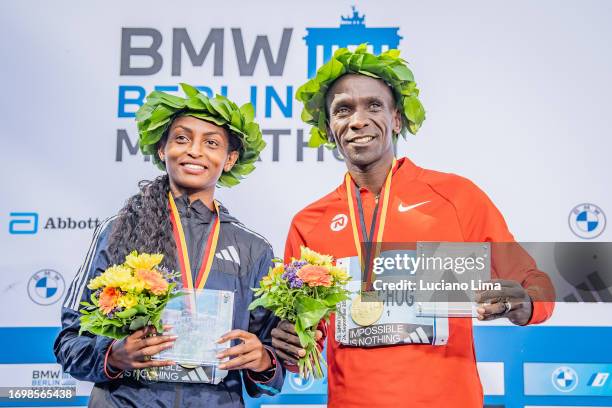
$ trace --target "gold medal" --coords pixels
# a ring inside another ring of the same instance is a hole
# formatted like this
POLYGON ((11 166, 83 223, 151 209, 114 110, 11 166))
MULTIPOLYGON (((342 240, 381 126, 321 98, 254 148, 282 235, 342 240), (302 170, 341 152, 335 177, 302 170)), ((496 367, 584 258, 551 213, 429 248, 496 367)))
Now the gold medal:
POLYGON ((364 293, 363 295, 368 301, 362 301, 362 295, 358 295, 352 300, 351 309, 351 318, 358 326, 370 326, 379 320, 382 315, 384 308, 383 302, 373 299, 371 295, 364 293))
POLYGON ((193 369, 198 367, 198 365, 179 364, 178 365, 185 369, 193 369))

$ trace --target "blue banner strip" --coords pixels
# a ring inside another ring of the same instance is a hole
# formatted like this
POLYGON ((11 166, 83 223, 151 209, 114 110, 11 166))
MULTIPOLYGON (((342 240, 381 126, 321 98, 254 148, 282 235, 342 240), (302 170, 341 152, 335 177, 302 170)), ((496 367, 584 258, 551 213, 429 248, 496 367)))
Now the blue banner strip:
POLYGON ((0 328, 0 364, 52 363, 56 362, 53 352, 53 344, 57 335, 60 331, 60 327, 20 327, 16 328, 0 328))
MULTIPOLYGON (((504 396, 484 397, 487 404, 502 404, 508 407, 528 405, 573 405, 612 406, 612 398, 606 397, 524 396, 523 363, 612 363, 612 327, 481 327, 474 327, 477 361, 503 362, 505 369, 506 387, 504 396)), ((54 363, 53 343, 59 331, 58 327, 26 327, 22 328, 0 328, 0 364, 39 363, 54 363)), ((325 403, 326 395, 281 395, 258 399, 256 403, 248 398, 248 406, 257 406, 262 403, 304 403, 305 399, 310 403, 325 403)))

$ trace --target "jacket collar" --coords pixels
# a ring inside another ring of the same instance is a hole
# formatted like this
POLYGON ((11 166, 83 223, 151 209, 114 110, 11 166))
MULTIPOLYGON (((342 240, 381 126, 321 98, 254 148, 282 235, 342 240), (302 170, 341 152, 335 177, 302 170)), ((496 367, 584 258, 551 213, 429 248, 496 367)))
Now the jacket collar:
MULTIPOLYGON (((193 217, 199 221, 206 223, 210 223, 213 218, 214 212, 209 209, 202 201, 198 199, 190 203, 187 194, 182 194, 184 195, 174 197, 178 212, 182 218, 189 217, 193 217)), ((230 214, 228 210, 222 203, 218 202, 219 204, 220 218, 221 222, 238 222, 238 220, 230 214)))
MULTIPOLYGON (((411 181, 416 178, 422 169, 406 157, 401 158, 397 159, 397 163, 393 170, 393 178, 397 177, 401 172, 402 178, 402 183, 406 182, 411 181)), ((347 194, 343 176, 343 182, 336 188, 335 192, 341 200, 347 200, 347 194)))

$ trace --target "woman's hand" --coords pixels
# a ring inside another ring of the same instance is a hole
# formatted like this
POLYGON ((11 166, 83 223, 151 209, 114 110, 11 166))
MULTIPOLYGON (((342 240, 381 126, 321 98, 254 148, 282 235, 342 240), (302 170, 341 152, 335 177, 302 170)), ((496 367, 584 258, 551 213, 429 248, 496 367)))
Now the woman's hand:
POLYGON ((159 353, 173 346, 177 336, 166 335, 146 337, 156 332, 153 326, 148 326, 143 329, 137 331, 125 338, 113 344, 108 357, 108 364, 112 367, 119 370, 128 370, 155 367, 169 366, 175 364, 173 361, 151 360, 151 356, 159 353))
POLYGON ((217 341, 218 345, 234 339, 239 339, 243 342, 227 349, 217 354, 217 358, 221 359, 230 356, 230 360, 219 365, 219 369, 232 370, 248 369, 255 372, 261 372, 267 370, 272 367, 272 362, 269 354, 257 336, 247 331, 236 329, 225 334, 217 341))

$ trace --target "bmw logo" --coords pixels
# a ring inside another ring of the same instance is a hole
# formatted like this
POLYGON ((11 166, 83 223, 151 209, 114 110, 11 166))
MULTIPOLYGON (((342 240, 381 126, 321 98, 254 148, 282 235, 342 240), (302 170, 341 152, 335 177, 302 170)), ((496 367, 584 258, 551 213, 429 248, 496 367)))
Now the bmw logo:
POLYGON ((28 294, 31 300, 36 303, 44 306, 53 304, 63 297, 65 287, 65 282, 61 274, 56 271, 49 269, 43 269, 32 275, 28 283, 28 294))
POLYGON ((290 385, 294 390, 299 391, 304 391, 312 387, 314 383, 314 378, 315 377, 311 376, 307 379, 303 379, 299 374, 294 373, 290 373, 289 380, 290 385))
POLYGON ((606 218, 601 208, 593 204, 585 203, 573 208, 569 215, 569 226, 573 233, 577 236, 584 239, 593 239, 602 234, 606 226, 606 218))
POLYGON ((551 378, 553 386, 560 392, 569 392, 575 389, 578 384, 578 376, 575 370, 567 366, 563 366, 559 367, 553 371, 551 378))

